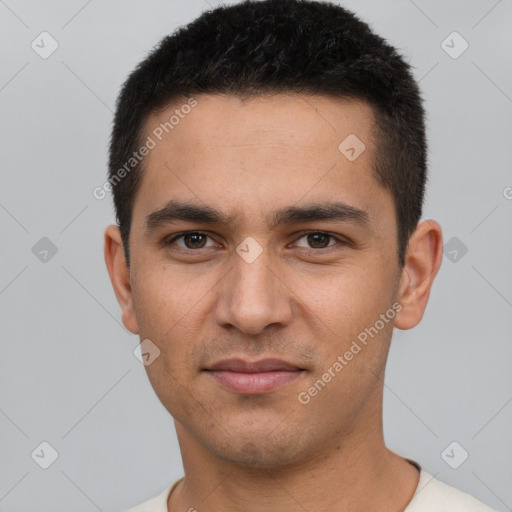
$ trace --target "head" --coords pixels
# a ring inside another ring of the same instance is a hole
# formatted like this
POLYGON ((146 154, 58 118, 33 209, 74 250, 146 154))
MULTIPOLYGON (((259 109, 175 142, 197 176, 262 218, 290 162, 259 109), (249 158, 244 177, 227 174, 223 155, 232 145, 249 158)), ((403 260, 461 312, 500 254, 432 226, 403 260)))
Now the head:
POLYGON ((105 256, 126 327, 159 350, 159 356, 145 368, 156 393, 177 422, 178 433, 195 439, 208 452, 235 462, 269 467, 297 460, 333 438, 379 420, 381 414, 382 378, 393 328, 409 329, 420 322, 441 257, 441 230, 435 221, 420 222, 426 177, 426 145, 423 107, 418 89, 409 68, 397 52, 353 14, 334 4, 313 1, 267 0, 216 8, 163 40, 126 80, 119 96, 110 146, 109 170, 118 224, 106 230, 105 256), (300 369, 295 379, 267 393, 235 393, 219 383, 210 370, 216 362, 233 358, 248 360, 279 358, 300 369))

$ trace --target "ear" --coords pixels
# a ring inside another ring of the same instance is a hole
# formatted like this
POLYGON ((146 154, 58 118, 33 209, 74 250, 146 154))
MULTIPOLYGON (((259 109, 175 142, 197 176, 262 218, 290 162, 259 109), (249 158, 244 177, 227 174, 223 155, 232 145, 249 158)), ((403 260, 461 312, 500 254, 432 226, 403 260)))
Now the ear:
POLYGON ((117 299, 122 311, 122 321, 126 328, 134 334, 138 334, 138 325, 135 313, 130 276, 130 271, 127 265, 120 231, 118 226, 111 225, 106 228, 104 236, 104 255, 106 264, 112 285, 117 299))
POLYGON ((399 285, 398 300, 402 307, 395 318, 395 327, 406 330, 415 327, 421 320, 425 311, 432 285, 442 262, 442 230, 439 224, 431 219, 419 223, 416 229, 411 236, 408 245, 404 264, 399 285))

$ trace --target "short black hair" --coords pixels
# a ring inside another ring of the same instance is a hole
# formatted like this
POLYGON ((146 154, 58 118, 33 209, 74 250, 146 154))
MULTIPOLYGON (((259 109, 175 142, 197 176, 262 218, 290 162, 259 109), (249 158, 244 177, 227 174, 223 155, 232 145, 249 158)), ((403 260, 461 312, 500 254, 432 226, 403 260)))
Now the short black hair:
POLYGON ((398 235, 397 254, 399 265, 403 268, 408 241, 421 216, 427 173, 424 111, 418 85, 412 75, 409 65, 397 51, 354 14, 342 7, 325 1, 299 0, 246 0, 235 5, 219 7, 205 12, 198 18, 165 37, 134 70, 123 84, 117 102, 109 150, 109 180, 113 193, 116 216, 129 266, 129 237, 134 200, 144 171, 144 160, 131 159, 143 144, 145 122, 149 115, 179 100, 185 100, 196 94, 231 94, 243 99, 267 94, 294 93, 363 100, 372 107, 376 123, 373 128, 376 144, 374 175, 378 182, 390 191, 394 199, 398 235), (125 165, 131 160, 132 169, 125 165))

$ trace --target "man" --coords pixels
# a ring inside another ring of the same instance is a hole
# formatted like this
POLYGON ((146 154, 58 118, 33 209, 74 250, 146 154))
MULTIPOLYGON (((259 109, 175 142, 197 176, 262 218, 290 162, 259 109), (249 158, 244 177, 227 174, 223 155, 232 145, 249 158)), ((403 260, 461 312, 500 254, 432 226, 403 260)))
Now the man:
POLYGON ((490 511, 482 502, 433 478, 414 461, 404 459, 385 447, 382 429, 383 379, 393 328, 410 329, 420 322, 442 258, 442 230, 436 221, 420 221, 426 176, 426 145, 422 99, 408 66, 393 48, 346 9, 328 3, 292 0, 266 0, 216 8, 163 40, 126 80, 118 101, 110 148, 109 172, 119 226, 109 226, 105 233, 105 259, 126 327, 140 336, 147 359, 146 371, 155 392, 174 419, 186 476, 132 511, 312 511, 323 512, 376 510, 418 512, 490 511))

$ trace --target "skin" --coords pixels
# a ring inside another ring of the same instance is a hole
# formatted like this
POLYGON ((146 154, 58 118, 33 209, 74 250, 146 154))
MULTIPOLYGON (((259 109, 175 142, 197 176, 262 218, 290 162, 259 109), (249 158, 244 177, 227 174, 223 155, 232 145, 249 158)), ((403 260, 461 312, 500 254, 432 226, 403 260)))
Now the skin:
MULTIPOLYGON (((382 426, 383 376, 393 328, 410 329, 421 321, 442 257, 442 233, 439 224, 432 220, 420 222, 409 243, 404 268, 399 267, 397 256, 397 233, 393 199, 389 191, 378 184, 371 169, 377 154, 370 132, 374 120, 371 108, 366 103, 319 96, 281 95, 241 100, 233 96, 197 95, 198 104, 145 158, 146 171, 135 199, 130 237, 131 268, 127 268, 119 228, 110 225, 105 232, 105 259, 126 327, 142 339, 151 339, 161 353, 145 370, 156 393, 175 421, 186 477, 168 498, 168 510, 231 511, 368 511, 378 503, 382 510, 403 511, 413 496, 420 474, 411 464, 385 447, 382 426), (211 363, 233 357, 254 360, 277 357, 305 369, 298 378, 267 394, 243 395, 224 389, 202 369, 211 363), (275 210, 337 200, 367 212, 369 222, 366 227, 353 221, 318 220, 268 228, 265 214, 275 210), (234 217, 229 225, 182 221, 145 231, 146 217, 173 199, 209 206, 234 217), (403 309, 306 405, 299 402, 298 395, 320 379, 365 328, 372 326, 397 301, 403 309), (355 161, 349 161, 337 147, 350 134, 356 134, 367 148, 355 161), (249 264, 235 250, 247 236, 256 239, 263 252, 249 264), (209 236, 169 241, 180 233, 198 230, 209 236), (308 232, 334 235, 310 239, 308 232)), ((147 119, 146 134, 173 114, 176 104, 147 119)))

